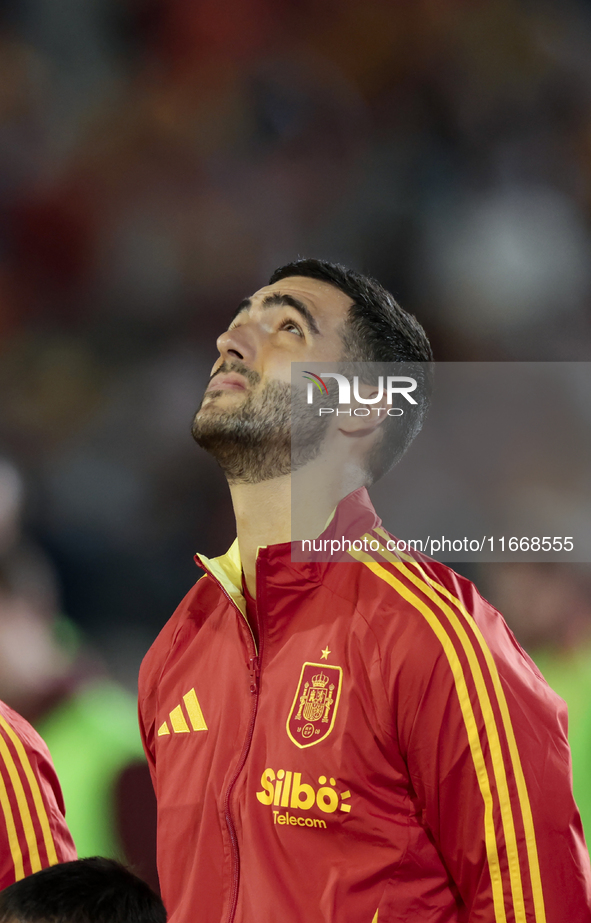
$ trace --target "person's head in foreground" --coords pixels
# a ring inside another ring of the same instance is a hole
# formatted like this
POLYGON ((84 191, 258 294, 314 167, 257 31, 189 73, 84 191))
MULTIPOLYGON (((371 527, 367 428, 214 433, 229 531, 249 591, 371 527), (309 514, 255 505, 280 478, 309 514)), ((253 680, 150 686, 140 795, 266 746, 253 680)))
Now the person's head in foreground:
POLYGON ((145 882, 114 860, 100 857, 92 857, 51 866, 22 879, 0 892, 0 923, 166 923, 167 915, 162 901, 145 882))

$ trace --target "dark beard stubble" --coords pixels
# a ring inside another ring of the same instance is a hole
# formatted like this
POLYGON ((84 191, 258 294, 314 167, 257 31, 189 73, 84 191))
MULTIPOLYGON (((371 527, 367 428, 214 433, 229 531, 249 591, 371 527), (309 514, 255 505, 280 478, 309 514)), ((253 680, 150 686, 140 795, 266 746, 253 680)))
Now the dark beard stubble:
MULTIPOLYGON (((304 401, 303 393, 295 389, 288 383, 272 381, 257 390, 261 379, 257 373, 238 363, 224 364, 215 374, 237 372, 246 378, 251 389, 241 406, 235 409, 219 411, 212 407, 203 408, 203 400, 192 423, 192 435, 196 442, 216 459, 230 483, 244 483, 253 484, 288 475, 316 457, 319 453, 327 430, 326 422, 314 414, 304 401), (292 441, 292 419, 294 436, 292 441)), ((213 401, 222 391, 207 391, 213 401)))

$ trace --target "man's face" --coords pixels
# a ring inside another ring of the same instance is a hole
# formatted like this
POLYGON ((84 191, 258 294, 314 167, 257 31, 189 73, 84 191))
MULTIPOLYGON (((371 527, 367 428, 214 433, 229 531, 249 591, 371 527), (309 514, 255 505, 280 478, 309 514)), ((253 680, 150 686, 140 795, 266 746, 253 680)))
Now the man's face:
MULTIPOLYGON (((213 367, 211 379, 193 423, 193 436, 200 445, 215 456, 231 481, 254 483, 290 473, 292 468, 290 419, 292 406, 291 362, 335 362, 343 357, 342 331, 352 302, 348 296, 328 283, 296 275, 264 287, 240 305, 237 313, 227 331, 218 338, 217 344, 220 355, 213 367)), ((297 460, 302 465, 317 453, 325 427, 309 435, 308 447, 297 460)))

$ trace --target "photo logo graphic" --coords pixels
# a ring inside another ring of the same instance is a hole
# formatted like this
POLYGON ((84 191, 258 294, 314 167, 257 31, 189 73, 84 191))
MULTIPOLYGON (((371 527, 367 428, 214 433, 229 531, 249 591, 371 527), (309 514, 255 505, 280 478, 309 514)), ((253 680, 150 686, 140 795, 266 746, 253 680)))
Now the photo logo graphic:
MULTIPOLYGON (((304 370, 303 375, 309 383, 307 390, 307 403, 312 405, 314 392, 313 385, 321 392, 329 393, 324 378, 331 378, 337 380, 339 396, 338 400, 339 404, 351 404, 351 383, 345 375, 333 372, 323 372, 322 377, 311 372, 304 370)), ((417 405, 417 401, 410 394, 418 387, 416 379, 405 376, 386 376, 386 391, 387 403, 391 405, 394 394, 399 394, 412 405, 417 405)), ((355 375, 353 379, 353 398, 358 402, 364 404, 376 404, 382 400, 384 395, 384 376, 378 376, 378 392, 376 396, 369 398, 362 398, 359 393, 359 376, 355 375)))
POLYGON ((329 394, 328 389, 325 383, 321 377, 312 372, 304 371, 303 373, 304 377, 309 376, 313 376, 310 378, 305 378, 311 383, 308 387, 308 398, 307 402, 312 404, 311 394, 312 396, 312 391, 311 384, 315 384, 321 393, 324 391, 327 395, 329 394))
MULTIPOLYGON (((303 369, 302 375, 308 383, 307 388, 307 404, 311 406, 314 402, 315 387, 323 395, 329 395, 328 387, 324 379, 335 379, 338 385, 338 405, 351 404, 352 400, 364 405, 374 405, 382 403, 385 394, 387 404, 392 405, 394 395, 399 395, 411 405, 417 406, 418 401, 410 394, 418 388, 416 379, 406 376, 378 376, 377 395, 370 397, 362 397, 359 392, 359 375, 353 376, 352 383, 344 374, 333 372, 323 372, 321 376, 303 369)), ((376 408, 378 415, 384 411, 390 416, 402 416, 404 412, 402 408, 385 407, 381 406, 376 408)), ((372 407, 358 407, 352 412, 356 415, 370 415, 372 407)), ((334 408, 319 407, 318 415, 334 413, 334 408)), ((336 414, 344 413, 351 414, 351 410, 342 410, 336 409, 336 414)))

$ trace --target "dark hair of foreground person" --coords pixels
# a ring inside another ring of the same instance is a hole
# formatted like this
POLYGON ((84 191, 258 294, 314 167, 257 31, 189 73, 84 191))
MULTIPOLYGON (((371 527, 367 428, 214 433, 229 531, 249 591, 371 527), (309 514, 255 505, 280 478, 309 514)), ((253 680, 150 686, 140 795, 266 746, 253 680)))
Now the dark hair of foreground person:
POLYGON ((162 901, 145 882, 115 860, 99 857, 91 857, 59 864, 46 868, 20 880, 0 892, 0 923, 166 923, 167 915, 162 901))

